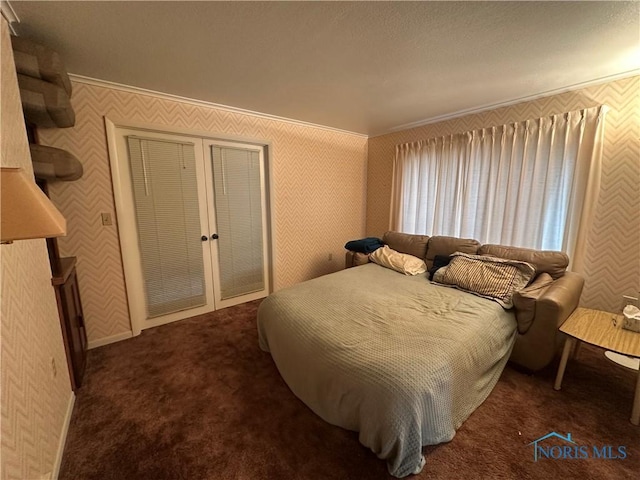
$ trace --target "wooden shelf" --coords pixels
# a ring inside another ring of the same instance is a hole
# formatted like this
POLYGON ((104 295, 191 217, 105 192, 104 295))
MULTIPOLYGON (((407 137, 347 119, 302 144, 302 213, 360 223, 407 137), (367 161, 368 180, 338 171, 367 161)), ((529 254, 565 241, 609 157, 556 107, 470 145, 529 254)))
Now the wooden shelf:
POLYGON ((76 257, 66 257, 52 260, 52 283, 54 287, 65 348, 72 388, 75 392, 81 385, 86 364, 87 346, 87 340, 80 295, 77 282, 76 267, 76 257))
POLYGON ((52 285, 56 286, 62 284, 66 282, 73 271, 75 267, 76 263, 76 257, 66 257, 54 260, 51 262, 52 272, 52 285))

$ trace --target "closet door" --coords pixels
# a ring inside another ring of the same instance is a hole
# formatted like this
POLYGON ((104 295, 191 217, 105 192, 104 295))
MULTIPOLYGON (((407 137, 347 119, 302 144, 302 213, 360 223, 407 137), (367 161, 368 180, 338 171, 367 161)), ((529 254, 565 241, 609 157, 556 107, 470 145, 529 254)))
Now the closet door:
POLYGON ((269 293, 268 261, 268 246, 265 185, 264 154, 263 147, 217 141, 204 141, 207 160, 208 197, 210 225, 215 226, 212 245, 212 267, 214 274, 214 290, 217 308, 225 307, 264 297, 269 293))
POLYGON ((130 309, 134 331, 212 311, 215 307, 212 280, 210 239, 202 139, 134 130, 122 130, 118 136, 119 158, 125 158, 129 175, 120 174, 120 180, 130 184, 121 189, 129 198, 124 200, 134 208, 118 212, 123 248, 126 253, 125 268, 130 309))

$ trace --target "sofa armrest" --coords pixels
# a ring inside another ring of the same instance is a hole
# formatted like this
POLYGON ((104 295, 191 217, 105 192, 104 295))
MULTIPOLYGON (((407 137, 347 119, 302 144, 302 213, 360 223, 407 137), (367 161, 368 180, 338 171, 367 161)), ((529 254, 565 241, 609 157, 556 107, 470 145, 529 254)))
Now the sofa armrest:
POLYGON ((563 276, 553 282, 545 292, 538 300, 536 307, 536 313, 534 322, 541 321, 547 323, 552 323, 558 329, 573 311, 577 308, 584 284, 584 280, 581 275, 573 272, 566 272, 563 276))
POLYGON ((535 315, 532 325, 525 334, 517 336, 510 360, 530 370, 535 371, 545 367, 551 362, 562 341, 563 337, 558 329, 578 305, 584 283, 583 278, 578 274, 571 272, 566 272, 563 276, 554 281, 544 293, 536 302, 535 315))
POLYGON ((348 268, 366 264, 369 263, 369 256, 366 254, 352 251, 348 250, 345 256, 345 268, 348 268))

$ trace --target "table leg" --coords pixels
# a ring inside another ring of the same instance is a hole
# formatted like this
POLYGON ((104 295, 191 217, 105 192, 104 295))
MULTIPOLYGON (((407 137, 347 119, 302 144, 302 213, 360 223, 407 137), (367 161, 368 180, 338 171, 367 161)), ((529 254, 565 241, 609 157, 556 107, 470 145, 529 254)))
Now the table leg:
POLYGON ((640 369, 638 372, 638 378, 636 383, 635 394, 633 402, 632 414, 630 420, 633 425, 640 426, 640 369))
POLYGON ((568 358, 575 343, 576 339, 568 336, 565 343, 555 382, 554 387, 555 390, 560 390, 568 358))

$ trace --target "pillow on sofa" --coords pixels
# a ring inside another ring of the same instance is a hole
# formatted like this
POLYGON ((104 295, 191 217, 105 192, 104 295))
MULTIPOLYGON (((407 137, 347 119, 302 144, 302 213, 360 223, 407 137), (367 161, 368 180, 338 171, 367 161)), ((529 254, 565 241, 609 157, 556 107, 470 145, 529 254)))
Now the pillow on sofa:
POLYGON ((522 290, 516 291, 513 295, 513 302, 519 333, 525 334, 531 326, 535 317, 536 305, 537 300, 544 294, 554 280, 550 274, 543 272, 537 276, 531 284, 522 290))
POLYGON ((426 265, 424 261, 414 256, 398 252, 386 246, 384 246, 369 255, 371 261, 380 265, 394 270, 407 275, 416 275, 426 272, 426 265))
POLYGON ((498 245, 484 244, 476 253, 480 255, 492 255, 500 258, 504 258, 527 262, 533 265, 538 273, 547 272, 553 279, 557 279, 563 276, 568 266, 569 258, 564 252, 554 251, 547 251, 516 247, 498 245))
POLYGON ((452 259, 449 265, 438 270, 434 276, 434 282, 454 287, 473 294, 494 300, 506 309, 513 308, 512 297, 514 292, 523 289, 535 275, 535 269, 531 264, 519 261, 486 256, 473 255, 457 252, 452 255, 452 259))

